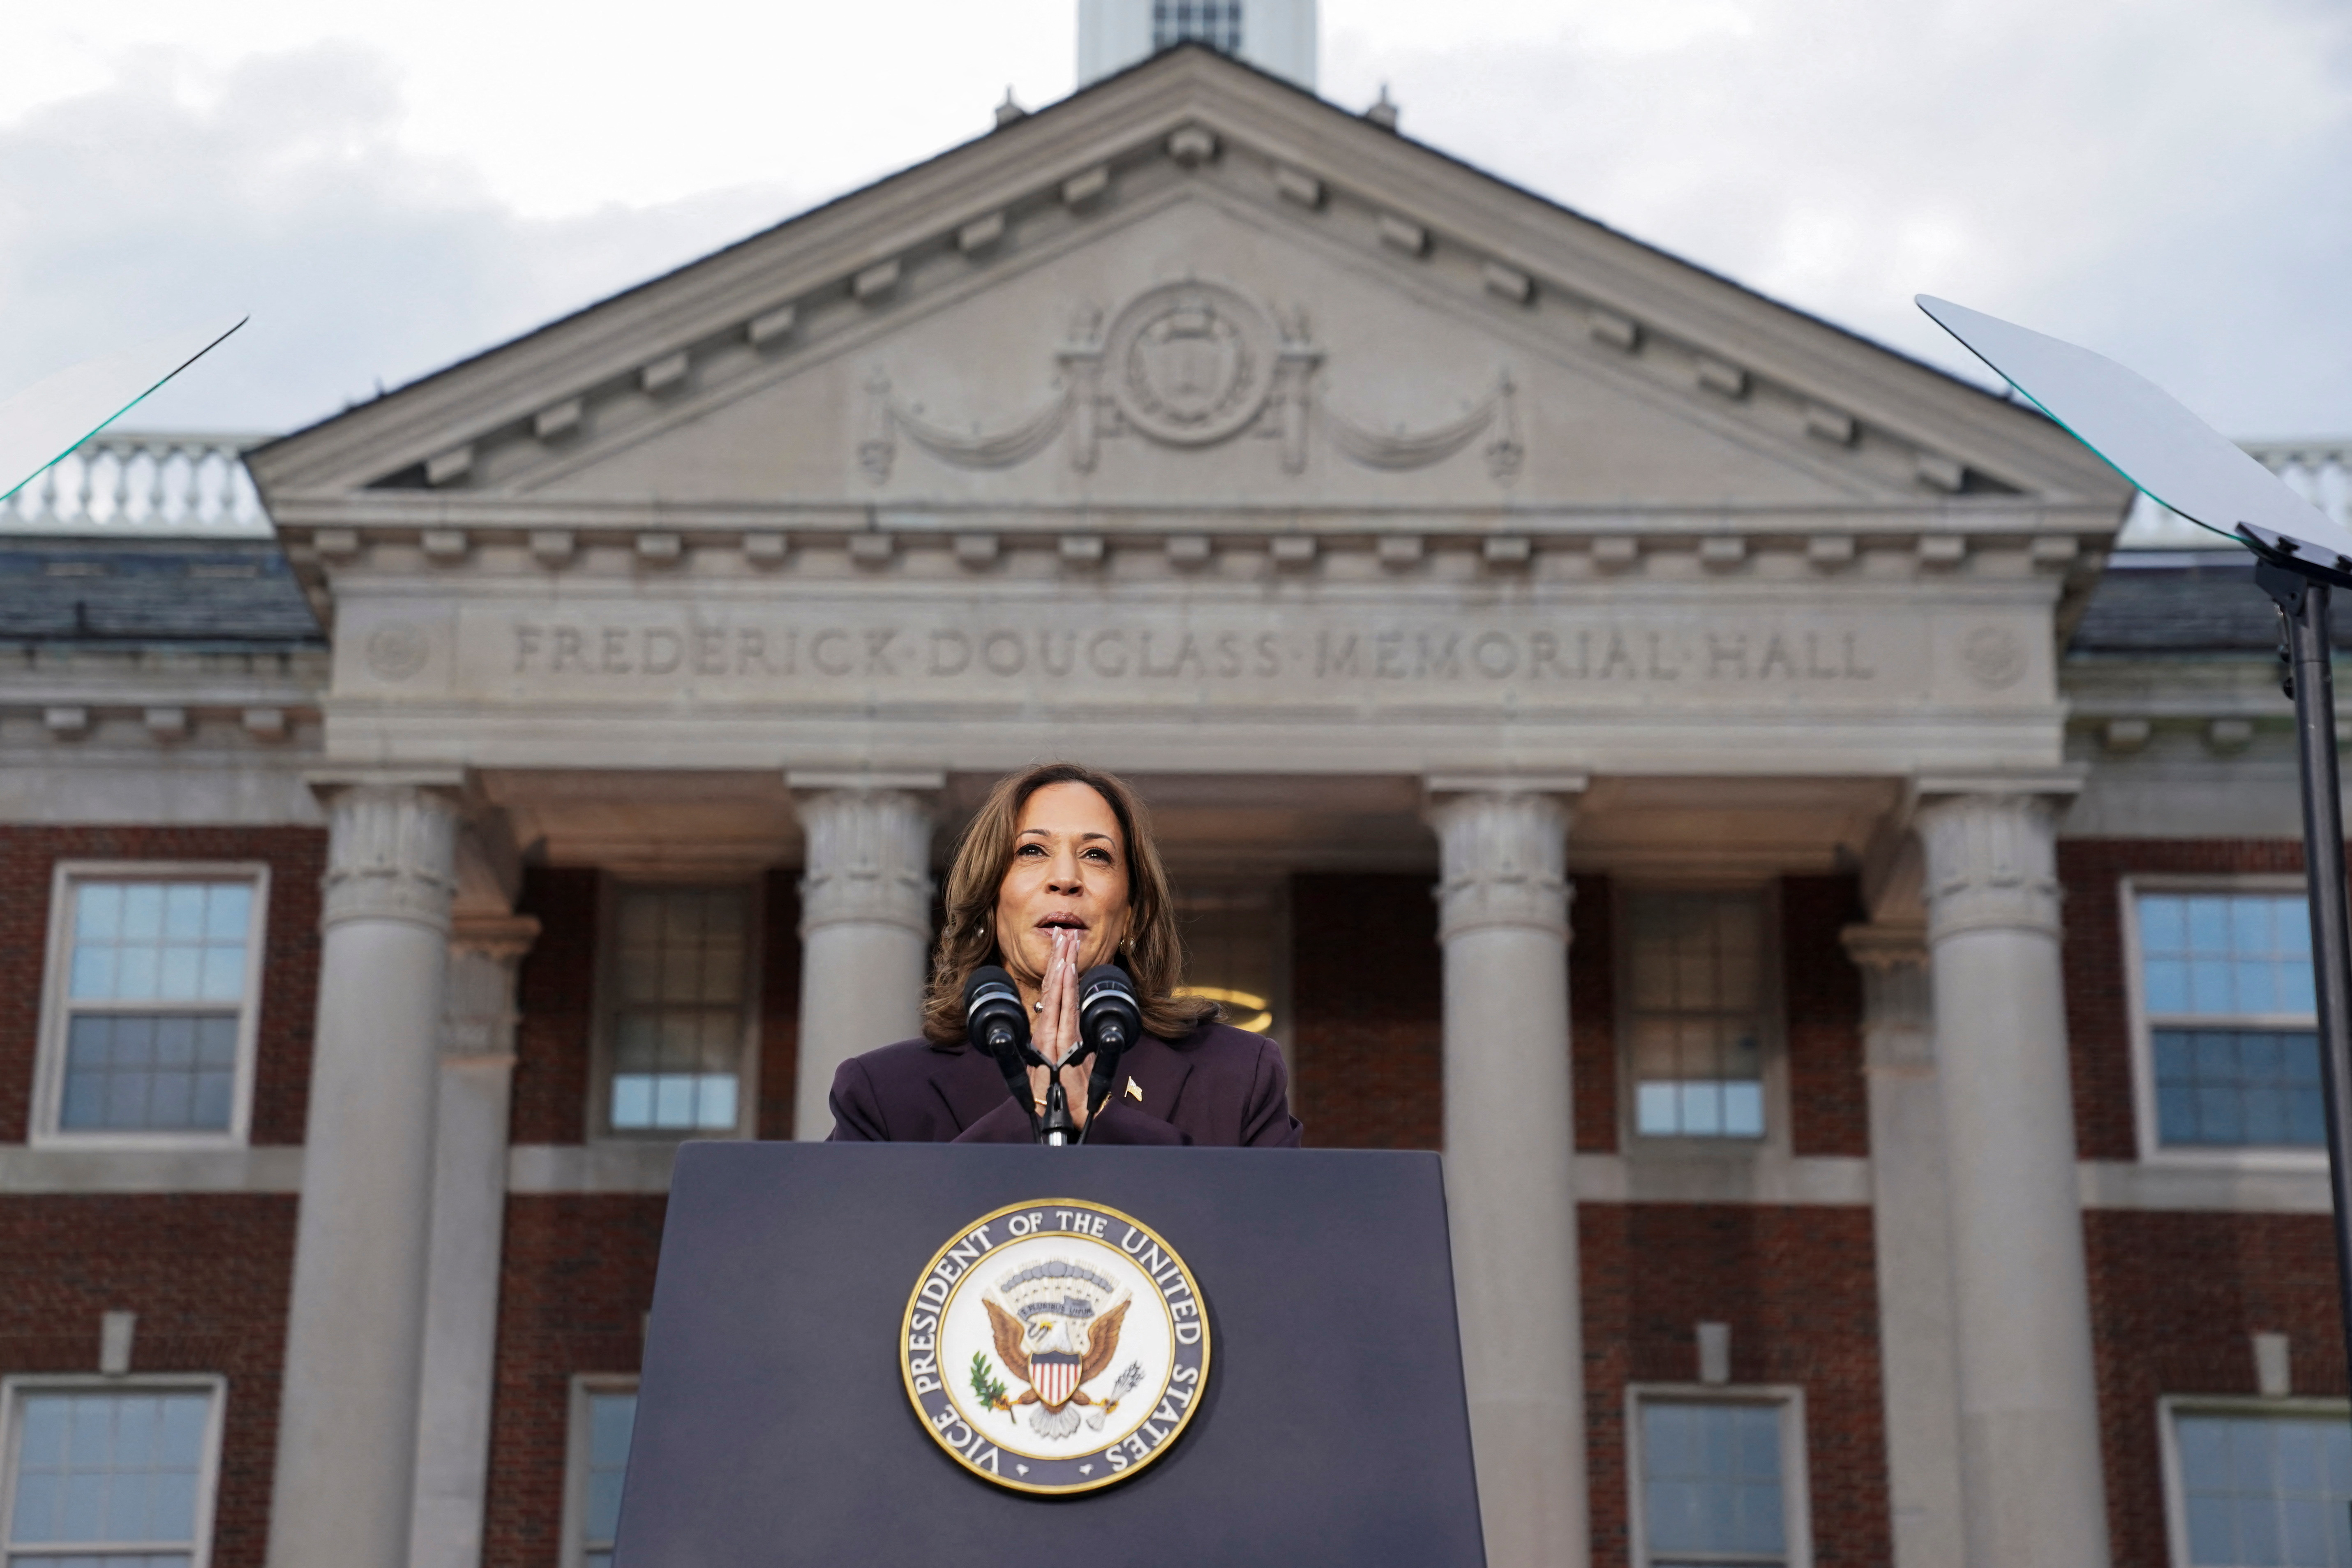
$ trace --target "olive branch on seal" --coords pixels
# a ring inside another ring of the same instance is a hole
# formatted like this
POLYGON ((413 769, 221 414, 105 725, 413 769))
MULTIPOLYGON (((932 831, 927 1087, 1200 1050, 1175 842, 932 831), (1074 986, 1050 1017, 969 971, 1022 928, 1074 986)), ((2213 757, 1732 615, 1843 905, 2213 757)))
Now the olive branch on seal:
POLYGON ((1010 1413, 1012 1408, 1006 1385, 995 1379, 993 1367, 985 1352, 975 1352, 971 1370, 971 1385, 984 1409, 1002 1409, 1010 1413))

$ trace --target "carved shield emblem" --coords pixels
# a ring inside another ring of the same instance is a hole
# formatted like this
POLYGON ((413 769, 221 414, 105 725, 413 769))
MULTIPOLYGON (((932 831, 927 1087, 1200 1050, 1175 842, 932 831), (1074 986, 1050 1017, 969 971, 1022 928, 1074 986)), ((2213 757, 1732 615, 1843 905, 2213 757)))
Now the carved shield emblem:
POLYGON ((1238 294, 1218 285, 1192 283, 1155 289, 1132 302, 1114 323, 1106 342, 1105 362, 1112 395, 1129 422, 1147 435, 1175 445, 1201 445, 1226 438, 1248 426, 1266 405, 1278 345, 1263 311, 1238 294))

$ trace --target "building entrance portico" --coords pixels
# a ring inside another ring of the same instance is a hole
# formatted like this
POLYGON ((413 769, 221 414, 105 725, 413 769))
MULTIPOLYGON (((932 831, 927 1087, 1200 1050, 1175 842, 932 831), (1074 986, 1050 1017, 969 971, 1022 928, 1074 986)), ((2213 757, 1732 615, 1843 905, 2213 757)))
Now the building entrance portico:
MULTIPOLYGON (((1182 47, 917 169, 254 454, 251 466, 304 588, 334 633, 323 723, 333 872, 377 899, 328 935, 328 974, 353 943, 444 943, 496 922, 509 967, 523 872, 593 877, 613 965, 601 980, 583 1165, 647 1176, 669 1137, 751 1133, 770 1104, 814 1139, 839 1061, 915 1031, 937 868, 989 782, 1026 762, 1071 755, 1139 784, 1206 931, 1244 908, 1261 956, 1307 879, 1342 874, 1414 884, 1435 1071, 1389 1087, 1442 1125, 1488 1550, 1496 1564, 1578 1563, 1625 1512, 1585 1479, 1625 1461, 1626 1426, 1587 1404, 1589 1266, 1612 1244, 1580 1228, 1595 1203, 1872 1204, 1871 1159, 1797 1124, 1786 1042, 1723 1022, 1811 972, 1769 957, 1789 930, 1924 932, 1939 1078, 1966 1092, 1905 1101, 1952 1135, 1950 1168, 1900 1185, 1917 1226, 1951 1226, 1948 1342, 1935 1287, 1882 1322, 1895 1494, 1922 1500, 1902 1562, 2013 1561, 1990 1521, 2023 1517, 2088 1568, 2105 1531, 2047 891, 2052 811, 2069 786, 2055 661, 2126 499, 2116 479, 2042 418, 1704 274, 1204 50, 1182 47), (746 957, 781 922, 799 933, 796 975, 746 957), (1997 1217, 2029 1194, 2050 1218, 2024 1252, 1997 1217), (1859 907, 1799 897, 1841 878, 1859 907)), ((402 1561, 418 1413, 484 1352, 423 1308, 428 1273, 466 1248, 413 1225, 373 1311, 297 1280, 287 1411, 332 1399, 373 1484, 309 1485, 304 1452, 282 1455, 276 1534, 286 1563, 331 1538, 358 1564, 402 1561)), ((313 1099, 303 1237, 386 1209, 495 1225, 495 1162, 468 1157, 475 1192, 423 1161, 356 1168, 331 1095, 313 1099)), ((318 1083, 398 1083, 368 1102, 381 1137, 433 1147, 435 1009, 320 1013, 318 1083)), ((1287 952, 1255 978, 1307 1114, 1352 1092, 1346 1046, 1289 1034, 1287 952)), ((436 1525, 466 1487, 434 1475, 436 1525)), ((467 1016, 513 1022, 478 984, 467 1016)))

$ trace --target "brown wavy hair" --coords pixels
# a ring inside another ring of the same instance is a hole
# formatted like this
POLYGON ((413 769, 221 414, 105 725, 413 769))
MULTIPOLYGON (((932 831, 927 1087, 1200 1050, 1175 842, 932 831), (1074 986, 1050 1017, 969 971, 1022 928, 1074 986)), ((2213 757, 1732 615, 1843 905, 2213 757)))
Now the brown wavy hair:
POLYGON ((1013 858, 1019 818, 1028 798, 1042 787, 1063 783, 1084 784, 1102 797, 1118 821, 1124 842, 1129 889, 1129 943, 1117 959, 1133 978, 1146 1031, 1163 1039, 1179 1038, 1221 1010, 1213 1000, 1174 994, 1183 979, 1183 955, 1171 887, 1144 805, 1129 785, 1115 775, 1069 761, 1034 765, 1000 780, 959 838, 945 889, 943 917, 923 1006, 923 1033, 933 1043, 952 1044, 966 1038, 962 990, 973 970, 1003 960, 992 928, 995 904, 1013 858))

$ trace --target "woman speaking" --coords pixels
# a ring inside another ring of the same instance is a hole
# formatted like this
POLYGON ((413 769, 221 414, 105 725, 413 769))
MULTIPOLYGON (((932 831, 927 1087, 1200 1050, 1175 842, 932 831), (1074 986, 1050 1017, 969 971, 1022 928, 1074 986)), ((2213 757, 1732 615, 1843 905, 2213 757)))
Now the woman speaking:
POLYGON ((943 923, 924 1005, 924 1037, 880 1047, 843 1063, 830 1093, 835 1141, 1032 1142, 1055 1070, 1081 1142, 1296 1148, 1302 1128, 1287 1109, 1285 1066, 1272 1041, 1214 1021, 1215 1004, 1174 994, 1181 978, 1181 951, 1168 880, 1140 802, 1120 779, 1072 763, 1036 765, 999 782, 961 838, 949 876, 943 923), (1030 1042, 1048 1067, 1028 1068, 1031 1107, 1013 1099, 996 1058, 967 1039, 964 993, 973 972, 993 963, 1007 971, 1031 1019, 1030 1042), (1109 962, 1126 970, 1141 1013, 1142 1033, 1118 1060, 1113 1081, 1089 1104, 1089 1064, 1072 1059, 1079 1046, 1079 975, 1109 962))

